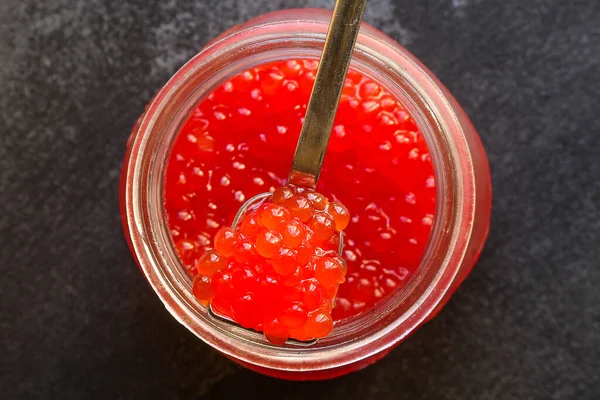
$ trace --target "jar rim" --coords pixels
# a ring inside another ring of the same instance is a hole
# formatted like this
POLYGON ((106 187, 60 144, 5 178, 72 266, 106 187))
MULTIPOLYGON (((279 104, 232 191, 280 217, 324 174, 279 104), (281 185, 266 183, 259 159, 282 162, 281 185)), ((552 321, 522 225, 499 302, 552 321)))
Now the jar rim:
POLYGON ((154 215, 148 208, 148 200, 157 189, 147 186, 153 176, 148 165, 152 157, 147 156, 157 142, 156 132, 166 129, 162 118, 171 111, 169 105, 189 98, 190 94, 183 93, 183 88, 211 62, 224 58, 242 54, 242 49, 255 57, 260 54, 260 45, 284 39, 290 39, 304 45, 311 40, 323 43, 330 14, 327 10, 304 10, 309 16, 301 19, 298 10, 287 10, 261 16, 253 25, 252 20, 233 31, 225 32, 181 68, 159 92, 150 104, 130 142, 130 155, 125 167, 127 171, 124 196, 124 210, 133 250, 146 277, 171 314, 187 328, 218 351, 248 364, 271 369, 293 371, 333 369, 357 362, 384 351, 400 341, 414 330, 433 312, 450 288, 464 258, 473 225, 475 209, 475 183, 473 162, 463 130, 442 84, 408 51, 371 26, 364 23, 357 41, 356 52, 384 63, 388 74, 402 77, 417 91, 425 111, 432 117, 442 138, 442 143, 448 176, 453 185, 447 185, 442 196, 445 200, 447 221, 446 226, 437 228, 446 236, 445 249, 438 249, 439 265, 435 274, 419 296, 403 314, 372 335, 355 339, 331 349, 319 348, 312 352, 295 349, 276 351, 259 343, 250 343, 216 328, 199 324, 194 311, 194 300, 181 295, 187 289, 158 267, 159 263, 167 264, 174 261, 161 248, 154 215), (277 13, 276 20, 268 18, 277 13))

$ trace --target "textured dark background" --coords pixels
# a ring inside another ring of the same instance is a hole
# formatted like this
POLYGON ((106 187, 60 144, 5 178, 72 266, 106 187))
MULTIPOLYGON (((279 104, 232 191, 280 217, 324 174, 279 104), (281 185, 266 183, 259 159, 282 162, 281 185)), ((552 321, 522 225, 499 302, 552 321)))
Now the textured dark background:
POLYGON ((208 40, 234 24, 273 9, 308 6, 332 6, 333 1, 269 0, 0 0, 0 341, 0 398, 5 399, 163 399, 172 398, 395 399, 600 399, 600 2, 596 0, 370 0, 365 19, 408 47, 445 82, 473 119, 489 152, 495 192, 491 235, 479 264, 439 317, 422 328, 377 365, 334 381, 301 384, 278 381, 249 372, 218 356, 170 317, 135 267, 121 232, 118 203, 118 176, 126 138, 134 122, 153 93, 208 40))

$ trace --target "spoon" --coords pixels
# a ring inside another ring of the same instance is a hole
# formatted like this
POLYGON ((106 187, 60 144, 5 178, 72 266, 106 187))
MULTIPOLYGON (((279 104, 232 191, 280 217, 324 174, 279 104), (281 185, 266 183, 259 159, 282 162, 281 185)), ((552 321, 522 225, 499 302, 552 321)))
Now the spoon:
MULTIPOLYGON (((294 157, 292 166, 287 183, 306 188, 315 188, 319 177, 338 105, 367 0, 337 0, 333 12, 316 76, 294 157)), ((234 219, 232 226, 236 227, 241 218, 248 210, 259 206, 272 193, 268 192, 257 195, 247 201, 239 210, 234 219)), ((212 316, 230 323, 237 324, 229 317, 219 314, 209 304, 209 311, 212 316)), ((289 339, 286 343, 307 346, 313 345, 319 340, 303 341, 289 339)), ((340 241, 339 254, 343 249, 343 236, 340 232, 340 241)))

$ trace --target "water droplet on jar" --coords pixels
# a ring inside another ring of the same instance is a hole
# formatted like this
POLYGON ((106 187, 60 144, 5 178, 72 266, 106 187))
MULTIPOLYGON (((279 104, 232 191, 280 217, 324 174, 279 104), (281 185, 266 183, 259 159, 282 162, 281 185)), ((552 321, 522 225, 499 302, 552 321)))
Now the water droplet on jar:
POLYGON ((368 102, 364 102, 362 106, 365 113, 372 113, 378 111, 381 107, 377 101, 366 101, 368 102))
POLYGON ((199 235, 198 236, 198 242, 200 246, 210 246, 211 244, 211 236, 207 233, 203 233, 199 235))
POLYGON ((242 163, 237 161, 234 161, 232 165, 234 169, 240 170, 244 170, 246 168, 245 164, 242 163))
POLYGON ((412 219, 405 216, 400 216, 399 219, 400 222, 404 224, 412 224, 412 219))
POLYGON ((409 270, 403 267, 399 267, 397 271, 397 275, 401 281, 403 281, 407 278, 409 274, 409 270))
POLYGON ((238 145, 238 151, 243 152, 241 151, 245 152, 249 150, 249 146, 248 144, 243 142, 238 145))
POLYGON ((431 226, 433 222, 433 215, 429 214, 426 214, 422 219, 422 221, 421 221, 424 226, 431 226))
POLYGON ((290 80, 285 83, 285 87, 288 91, 292 92, 298 89, 299 85, 298 84, 295 80, 290 80))
POLYGON ((220 225, 218 222, 210 218, 207 218, 206 221, 206 226, 210 228, 215 228, 215 229, 219 227, 220 225))
POLYGON ((245 195, 240 191, 236 191, 235 193, 234 191, 234 196, 235 200, 236 200, 241 203, 245 201, 245 195))
POLYGON ((364 261, 360 268, 365 271, 372 273, 374 273, 378 271, 378 264, 372 261, 364 261))
POLYGON ((390 141, 385 141, 381 143, 380 143, 378 147, 379 150, 382 151, 389 151, 392 149, 392 145, 390 141))
POLYGON ((398 124, 398 122, 394 115, 391 113, 386 111, 382 111, 378 114, 377 119, 380 125, 389 126, 393 126, 398 124))
POLYGON ((250 94, 253 99, 259 101, 263 99, 260 89, 253 89, 250 94))
POLYGON ((435 186, 435 180, 433 176, 430 176, 426 179, 425 184, 426 188, 434 188, 435 186))
POLYGON ((252 111, 246 108, 242 107, 243 108, 238 108, 238 110, 237 110, 240 115, 246 116, 250 116, 252 111))
POLYGON ((357 256, 353 250, 345 250, 344 253, 345 259, 350 262, 354 262, 357 260, 357 256))

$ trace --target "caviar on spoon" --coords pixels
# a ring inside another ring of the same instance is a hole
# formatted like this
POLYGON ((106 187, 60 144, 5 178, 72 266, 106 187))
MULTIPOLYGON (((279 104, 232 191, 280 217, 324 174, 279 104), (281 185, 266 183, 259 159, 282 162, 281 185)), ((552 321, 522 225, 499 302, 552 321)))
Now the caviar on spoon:
POLYGON ((340 257, 343 237, 341 232, 350 222, 349 210, 338 201, 329 202, 327 198, 314 190, 317 183, 365 6, 367 0, 337 0, 298 143, 287 185, 249 200, 239 211, 232 228, 222 228, 214 237, 214 250, 208 251, 197 263, 198 274, 194 280, 193 291, 196 298, 209 306, 214 315, 233 321, 246 328, 262 331, 267 339, 274 344, 282 344, 291 338, 302 342, 325 337, 334 328, 331 313, 339 285, 344 281, 347 268, 344 260, 340 257))

